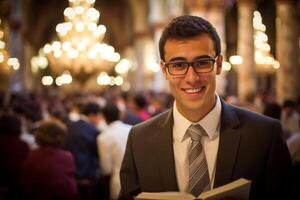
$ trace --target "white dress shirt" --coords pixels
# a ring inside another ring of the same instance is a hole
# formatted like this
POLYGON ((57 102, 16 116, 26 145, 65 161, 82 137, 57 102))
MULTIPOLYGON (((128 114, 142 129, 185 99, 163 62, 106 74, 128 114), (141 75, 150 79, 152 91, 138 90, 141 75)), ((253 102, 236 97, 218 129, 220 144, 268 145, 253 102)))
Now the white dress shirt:
MULTIPOLYGON (((188 151, 191 144, 191 138, 185 134, 188 127, 192 124, 197 124, 190 121, 183 116, 178 110, 176 106, 176 102, 174 102, 173 109, 174 126, 173 127, 173 144, 177 182, 180 192, 188 192, 189 176, 189 172, 188 151)), ((216 103, 213 109, 202 119, 197 123, 201 125, 207 132, 208 136, 203 136, 201 140, 202 145, 206 156, 209 174, 210 177, 211 189, 213 186, 215 174, 216 162, 219 140, 220 128, 221 106, 220 98, 217 94, 216 103)))
POLYGON ((126 144, 129 132, 132 126, 124 123, 120 121, 116 121, 111 123, 106 127, 102 133, 98 135, 97 140, 97 144, 100 157, 100 165, 103 173, 107 175, 111 175, 110 184, 110 189, 111 199, 117 199, 120 189, 119 171, 120 171, 121 164, 125 151, 126 144))

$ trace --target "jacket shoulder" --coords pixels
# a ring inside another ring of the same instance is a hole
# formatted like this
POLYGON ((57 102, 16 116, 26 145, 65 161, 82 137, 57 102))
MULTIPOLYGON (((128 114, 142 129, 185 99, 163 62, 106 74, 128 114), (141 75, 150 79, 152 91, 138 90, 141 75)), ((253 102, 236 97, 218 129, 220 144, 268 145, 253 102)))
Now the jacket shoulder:
POLYGON ((136 135, 136 134, 140 135, 141 134, 148 134, 149 132, 153 132, 158 130, 156 129, 160 129, 163 127, 172 125, 173 122, 172 109, 170 109, 153 117, 145 121, 140 123, 133 126, 130 132, 130 134, 136 135))
POLYGON ((248 122, 256 122, 258 123, 261 122, 269 124, 268 123, 274 124, 272 123, 279 124, 280 124, 280 121, 276 119, 272 118, 269 117, 262 114, 251 111, 241 107, 238 107, 227 104, 225 104, 224 106, 223 104, 223 109, 224 109, 226 113, 228 113, 228 109, 231 113, 234 113, 238 119, 242 122, 245 120, 248 122))

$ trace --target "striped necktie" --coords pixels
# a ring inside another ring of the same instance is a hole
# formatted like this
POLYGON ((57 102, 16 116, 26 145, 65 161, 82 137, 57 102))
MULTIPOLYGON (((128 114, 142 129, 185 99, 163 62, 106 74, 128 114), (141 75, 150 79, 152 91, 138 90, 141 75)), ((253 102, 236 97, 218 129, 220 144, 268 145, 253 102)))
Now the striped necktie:
POLYGON ((206 131, 198 124, 194 124, 196 125, 192 125, 188 128, 186 133, 190 136, 192 141, 191 146, 189 150, 189 192, 195 196, 199 196, 203 191, 206 191, 210 189, 210 185, 209 176, 206 158, 203 149, 201 142, 201 138, 203 135, 207 135, 206 131))

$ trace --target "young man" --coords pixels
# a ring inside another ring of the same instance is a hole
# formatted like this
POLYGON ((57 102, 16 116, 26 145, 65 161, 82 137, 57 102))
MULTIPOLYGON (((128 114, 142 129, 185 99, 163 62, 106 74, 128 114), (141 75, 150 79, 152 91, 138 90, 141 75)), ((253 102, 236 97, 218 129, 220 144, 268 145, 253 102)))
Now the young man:
POLYGON ((168 80, 171 92, 175 99, 173 108, 152 119, 133 127, 129 135, 125 154, 120 172, 121 188, 119 199, 131 199, 140 192, 184 191, 198 195, 202 192, 225 184, 243 177, 252 181, 250 199, 275 199, 288 196, 291 188, 290 183, 291 162, 288 150, 281 136, 282 130, 279 122, 270 118, 264 117, 226 104, 216 93, 216 75, 221 74, 222 62, 223 58, 221 54, 220 39, 214 27, 207 21, 199 17, 186 15, 174 19, 165 29, 162 34, 159 45, 161 60, 161 67, 164 77, 168 80), (196 140, 191 132, 195 132, 202 136, 196 140), (196 179, 194 174, 199 175, 196 179))

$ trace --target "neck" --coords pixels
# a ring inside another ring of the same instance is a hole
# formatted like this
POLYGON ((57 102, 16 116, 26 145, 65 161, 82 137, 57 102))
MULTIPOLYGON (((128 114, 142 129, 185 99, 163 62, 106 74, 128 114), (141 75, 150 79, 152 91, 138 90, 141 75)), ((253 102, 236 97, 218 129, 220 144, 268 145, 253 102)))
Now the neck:
POLYGON ((202 119, 215 107, 217 99, 216 94, 213 98, 213 101, 214 103, 208 106, 204 106, 201 110, 197 110, 193 109, 186 111, 181 110, 179 107, 177 107, 178 111, 187 119, 192 122, 198 122, 202 119))

